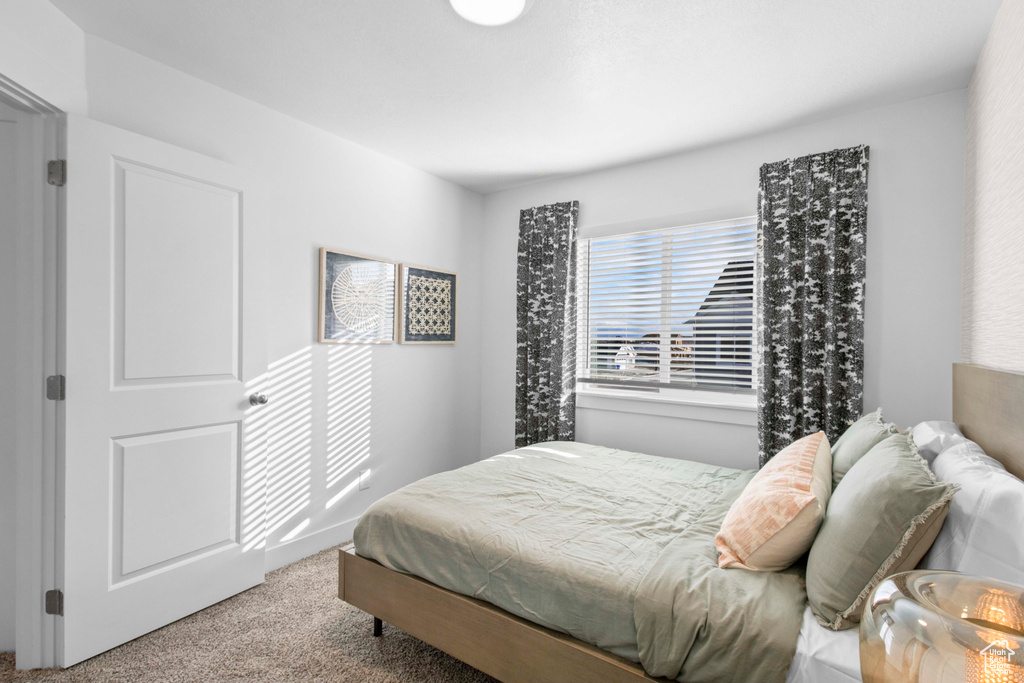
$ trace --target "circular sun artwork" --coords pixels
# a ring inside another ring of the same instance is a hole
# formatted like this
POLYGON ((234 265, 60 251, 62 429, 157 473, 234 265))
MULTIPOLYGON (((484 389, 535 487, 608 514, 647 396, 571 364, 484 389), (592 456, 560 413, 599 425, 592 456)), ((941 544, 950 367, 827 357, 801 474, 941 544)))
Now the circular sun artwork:
POLYGON ((370 332, 379 328, 386 314, 386 304, 392 282, 378 264, 352 264, 343 269, 334 280, 331 290, 331 298, 334 317, 346 328, 360 332, 370 332))

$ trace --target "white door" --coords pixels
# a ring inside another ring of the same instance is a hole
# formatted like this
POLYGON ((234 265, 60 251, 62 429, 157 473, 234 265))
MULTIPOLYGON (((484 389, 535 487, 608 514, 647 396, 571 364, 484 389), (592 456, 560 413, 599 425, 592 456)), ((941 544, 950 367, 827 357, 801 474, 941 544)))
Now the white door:
POLYGON ((257 288, 260 235, 245 210, 245 184, 237 167, 85 118, 68 120, 68 176, 66 188, 65 373, 63 491, 58 485, 58 503, 63 503, 62 559, 58 554, 58 583, 63 589, 62 666, 69 666, 264 581, 263 519, 265 495, 264 440, 259 424, 264 408, 250 405, 249 396, 264 389, 266 354, 257 288))

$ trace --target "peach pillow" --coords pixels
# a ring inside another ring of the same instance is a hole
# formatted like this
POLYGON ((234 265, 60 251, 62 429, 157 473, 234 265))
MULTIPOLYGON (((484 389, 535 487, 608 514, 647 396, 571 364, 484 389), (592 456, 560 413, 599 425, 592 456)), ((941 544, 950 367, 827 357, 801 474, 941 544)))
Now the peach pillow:
POLYGON ((808 551, 824 518, 831 491, 832 465, 830 445, 823 431, 798 440, 782 450, 759 471, 730 508, 715 539, 719 555, 719 567, 735 567, 757 571, 776 571, 786 568, 808 551))

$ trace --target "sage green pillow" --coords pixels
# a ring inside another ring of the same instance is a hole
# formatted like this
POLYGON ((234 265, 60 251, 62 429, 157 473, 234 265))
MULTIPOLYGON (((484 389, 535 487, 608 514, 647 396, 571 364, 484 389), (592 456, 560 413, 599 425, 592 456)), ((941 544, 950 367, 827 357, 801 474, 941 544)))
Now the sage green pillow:
POLYGON ((848 629, 859 622, 864 600, 881 580, 895 573, 913 569, 934 542, 948 510, 948 503, 957 489, 954 485, 938 482, 925 461, 918 455, 911 434, 897 433, 880 442, 852 466, 832 495, 821 527, 809 553, 806 572, 808 602, 819 623, 834 630, 848 629))
POLYGON ((875 412, 866 414, 851 425, 847 429, 837 440, 832 447, 832 484, 834 490, 851 467, 873 448, 878 443, 899 431, 896 426, 885 421, 882 415, 882 409, 878 408, 875 412))

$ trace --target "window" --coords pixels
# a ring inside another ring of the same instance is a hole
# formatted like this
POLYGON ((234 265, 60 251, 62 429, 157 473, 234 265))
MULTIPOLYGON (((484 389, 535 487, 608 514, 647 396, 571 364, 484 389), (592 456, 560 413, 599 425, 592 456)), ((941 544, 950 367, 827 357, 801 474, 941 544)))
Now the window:
POLYGON ((754 262, 756 254, 756 220, 752 218, 579 240, 578 269, 578 382, 634 390, 693 389, 752 394, 755 385, 753 367, 754 262))

